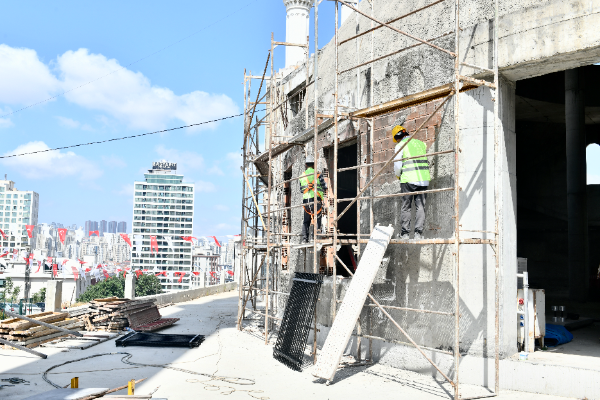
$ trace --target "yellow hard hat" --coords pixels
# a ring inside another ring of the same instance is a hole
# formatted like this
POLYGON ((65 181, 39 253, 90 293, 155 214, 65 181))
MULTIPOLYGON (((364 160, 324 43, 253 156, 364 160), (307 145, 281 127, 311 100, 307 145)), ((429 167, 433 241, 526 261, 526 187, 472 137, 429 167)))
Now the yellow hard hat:
POLYGON ((395 136, 399 133, 402 132, 406 134, 407 133, 406 129, 402 126, 400 125, 396 125, 392 130, 392 138, 395 143, 399 143, 398 142, 395 136))

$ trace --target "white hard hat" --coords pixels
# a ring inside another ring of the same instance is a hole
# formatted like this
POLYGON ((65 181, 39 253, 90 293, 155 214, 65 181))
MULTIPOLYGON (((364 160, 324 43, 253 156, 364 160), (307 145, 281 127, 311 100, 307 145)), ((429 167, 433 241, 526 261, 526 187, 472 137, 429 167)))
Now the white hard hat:
POLYGON ((308 155, 307 154, 306 159, 305 163, 307 164, 312 163, 314 163, 314 156, 312 155, 308 155))

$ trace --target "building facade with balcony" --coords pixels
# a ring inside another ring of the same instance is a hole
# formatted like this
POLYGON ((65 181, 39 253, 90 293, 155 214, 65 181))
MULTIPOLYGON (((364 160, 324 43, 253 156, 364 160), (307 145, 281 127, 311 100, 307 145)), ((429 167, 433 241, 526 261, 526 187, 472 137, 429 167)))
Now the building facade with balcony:
POLYGON ((191 236, 193 231, 194 209, 194 184, 189 182, 183 182, 184 176, 176 172, 176 164, 164 162, 156 162, 150 170, 144 175, 145 181, 134 181, 134 196, 132 230, 133 241, 132 260, 131 265, 134 270, 145 269, 155 273, 162 272, 167 272, 166 276, 159 276, 164 291, 184 290, 191 288, 192 255, 192 244, 181 238, 185 236, 191 236), (158 253, 151 249, 152 236, 156 238, 158 249, 158 253), (174 272, 187 272, 179 283, 179 276, 174 276, 174 272))
POLYGON ((0 227, 7 237, 0 237, 2 248, 8 248, 11 252, 15 249, 28 252, 31 251, 35 241, 35 230, 33 233, 34 237, 30 240, 26 230, 26 225, 38 225, 39 194, 33 191, 21 191, 16 188, 14 182, 9 180, 0 180, 0 227))

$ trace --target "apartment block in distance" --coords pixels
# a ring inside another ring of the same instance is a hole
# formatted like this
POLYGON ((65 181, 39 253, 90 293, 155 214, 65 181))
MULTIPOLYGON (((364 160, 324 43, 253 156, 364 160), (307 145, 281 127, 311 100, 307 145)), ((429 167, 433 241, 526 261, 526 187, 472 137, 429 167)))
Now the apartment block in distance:
MULTIPOLYGON (((31 245, 29 241, 26 229, 26 225, 38 225, 39 194, 33 191, 21 191, 16 188, 14 182, 9 180, 0 180, 0 226, 8 237, 2 240, 2 247, 5 248, 22 250, 31 251, 31 245)), ((35 241, 34 236, 31 243, 35 241)))
POLYGON ((192 244, 183 240, 181 236, 191 236, 193 231, 194 205, 194 183, 183 182, 184 175, 177 174, 177 164, 162 161, 153 163, 153 167, 144 175, 145 181, 134 181, 134 196, 132 232, 133 240, 132 260, 131 265, 133 269, 147 269, 156 273, 167 270, 167 277, 159 276, 164 291, 182 290, 191 288, 189 275, 184 277, 180 284, 179 277, 173 276, 173 272, 181 271, 190 273, 192 264, 192 244), (159 249, 158 253, 151 251, 151 236, 156 236, 159 249), (172 246, 168 246, 170 239, 172 246))

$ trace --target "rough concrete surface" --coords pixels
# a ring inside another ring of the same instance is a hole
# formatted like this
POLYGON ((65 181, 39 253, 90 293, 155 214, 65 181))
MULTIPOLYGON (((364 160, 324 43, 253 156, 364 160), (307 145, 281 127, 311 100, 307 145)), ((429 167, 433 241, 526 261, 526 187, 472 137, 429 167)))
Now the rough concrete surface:
MULTIPOLYGON (((57 364, 102 353, 114 353, 55 368, 47 377, 59 385, 67 385, 74 376, 79 377, 79 387, 119 387, 131 379, 148 378, 136 386, 136 394, 146 394, 156 390, 154 397, 173 399, 308 399, 327 399, 402 398, 422 400, 450 398, 450 387, 442 382, 413 372, 403 371, 377 364, 369 367, 348 367, 339 371, 333 384, 328 386, 310 374, 310 368, 298 374, 272 359, 272 343, 265 346, 262 333, 258 328, 250 327, 241 332, 235 329, 238 296, 233 292, 206 297, 160 309, 165 316, 182 318, 177 324, 162 331, 166 333, 197 333, 206 335, 206 341, 197 349, 161 348, 115 347, 114 339, 85 350, 62 351, 50 348, 40 348, 50 356, 44 360, 16 350, 0 350, 0 374, 1 378, 18 377, 30 381, 30 385, 21 384, 0 389, 0 399, 15 400, 54 389, 42 379, 42 372, 57 364), (149 364, 168 364, 173 367, 198 372, 203 376, 163 368, 127 365, 121 362, 122 355, 115 352, 132 353, 131 362, 149 364), (220 380, 216 376, 248 379, 251 385, 242 385, 220 380)), ((499 399, 527 399, 540 400, 565 399, 552 396, 503 391, 499 399)), ((486 393, 485 389, 464 385, 462 394, 486 393)))

